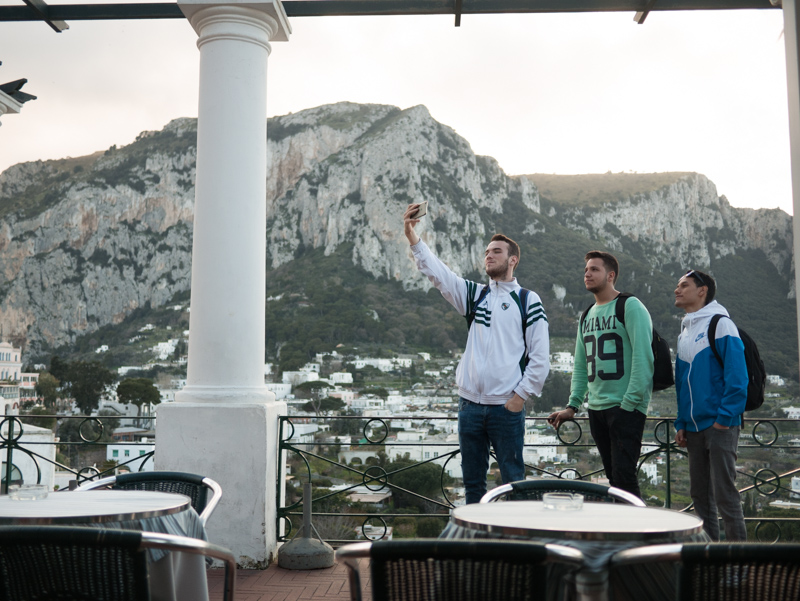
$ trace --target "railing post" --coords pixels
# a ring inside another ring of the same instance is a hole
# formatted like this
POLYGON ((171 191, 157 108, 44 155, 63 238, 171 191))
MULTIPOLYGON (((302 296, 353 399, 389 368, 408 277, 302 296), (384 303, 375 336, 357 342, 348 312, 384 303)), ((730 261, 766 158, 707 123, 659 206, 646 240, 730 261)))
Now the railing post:
POLYGON ((14 418, 10 419, 6 418, 8 422, 7 444, 6 449, 6 460, 5 483, 0 492, 3 494, 8 494, 8 488, 11 482, 12 470, 12 463, 13 453, 12 449, 14 442, 14 418))
POLYGON ((671 423, 668 419, 666 422, 666 429, 667 437, 665 442, 666 446, 666 483, 665 506, 667 508, 671 508, 671 450, 672 444, 670 441, 669 436, 671 432, 671 423))

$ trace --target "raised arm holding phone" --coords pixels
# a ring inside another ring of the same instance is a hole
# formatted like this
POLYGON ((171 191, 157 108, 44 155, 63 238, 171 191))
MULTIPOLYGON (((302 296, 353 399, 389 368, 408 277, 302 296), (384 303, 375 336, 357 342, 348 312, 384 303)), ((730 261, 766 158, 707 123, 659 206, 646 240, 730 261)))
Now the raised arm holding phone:
POLYGON ((409 204, 404 214, 404 232, 410 244, 417 267, 468 322, 469 330, 466 348, 456 371, 456 381, 460 394, 458 421, 463 476, 467 503, 476 503, 485 494, 490 447, 494 449, 504 483, 523 479, 525 474, 523 455, 525 424, 524 402, 532 395, 539 396, 549 371, 549 331, 547 319, 539 297, 536 293, 521 288, 513 274, 520 261, 520 250, 516 242, 501 234, 494 235, 484 251, 484 267, 489 279, 489 284, 468 281, 452 272, 420 238, 415 229, 420 222, 421 203, 409 204))

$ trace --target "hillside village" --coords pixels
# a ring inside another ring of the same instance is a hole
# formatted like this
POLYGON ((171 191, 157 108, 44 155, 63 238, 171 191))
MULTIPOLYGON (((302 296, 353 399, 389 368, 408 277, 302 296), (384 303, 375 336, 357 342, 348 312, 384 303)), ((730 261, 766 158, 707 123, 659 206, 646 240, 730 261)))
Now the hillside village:
MULTIPOLYGON (((445 473, 449 484, 442 490, 449 502, 463 503, 460 462, 455 455, 458 450, 456 370, 459 356, 437 357, 428 353, 396 354, 383 350, 376 356, 362 356, 353 349, 321 353, 298 370, 281 372, 275 363, 264 364, 265 385, 278 399, 287 403, 289 423, 284 432, 285 443, 307 450, 323 450, 338 463, 360 471, 384 461, 398 460, 433 465, 445 473)), ((145 344, 150 358, 145 364, 121 366, 115 371, 119 381, 151 372, 156 367, 163 371, 155 379, 161 402, 138 405, 118 401, 115 384, 106 389, 92 417, 103 422, 113 418, 115 427, 107 436, 104 456, 93 455, 90 469, 153 470, 152 454, 155 448, 155 422, 160 404, 174 402, 176 393, 183 388, 188 331, 175 332, 146 323, 127 344, 145 344), (175 337, 153 342, 152 335, 175 337)), ((528 419, 526 426, 524 462, 536 468, 535 477, 577 477, 600 468, 600 460, 587 432, 575 446, 572 430, 563 427, 559 437, 544 419, 528 419)), ((6 341, 0 345, 0 389, 8 416, 43 412, 37 392, 38 377, 48 366, 36 364, 30 372, 23 372, 22 351, 6 341)), ((320 474, 330 493, 343 490, 342 501, 379 511, 392 501, 390 488, 351 484, 346 478, 327 478, 320 474)), ((770 415, 797 419, 800 415, 799 403, 782 377, 770 375, 768 398, 770 415)), ((54 443, 51 461, 67 456, 56 429, 39 427, 29 418, 21 441, 54 443)), ((654 492, 664 483, 666 458, 660 453, 641 466, 642 476, 654 492)), ((551 353, 551 378, 562 377, 567 383, 573 368, 573 356, 568 350, 551 353)), ((55 488, 66 487, 75 475, 47 466, 43 470, 43 480, 55 488)), ((651 416, 671 415, 672 392, 655 394, 650 409, 651 416)), ((64 398, 57 406, 61 421, 77 418, 81 414, 76 404, 64 398)), ((294 457, 288 457, 289 497, 302 469, 294 457)), ((26 457, 13 458, 20 471, 21 480, 28 480, 36 468, 26 457)), ((800 495, 800 477, 794 477, 791 486, 800 495)), ((98 357, 109 351, 103 344, 93 350, 98 357)), ((548 413, 528 411, 529 417, 542 417, 548 413)), ((790 442, 800 447, 800 432, 790 442)), ((600 474, 591 480, 606 482, 600 474)))

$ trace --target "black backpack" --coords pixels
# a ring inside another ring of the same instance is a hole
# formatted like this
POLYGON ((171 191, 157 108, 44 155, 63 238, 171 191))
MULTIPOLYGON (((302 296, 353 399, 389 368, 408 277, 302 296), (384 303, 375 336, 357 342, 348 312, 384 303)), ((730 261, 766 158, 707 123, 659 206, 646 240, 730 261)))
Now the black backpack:
MULTIPOLYGON (((651 346, 654 360, 653 391, 658 391, 666 389, 674 385, 674 377, 669 346, 666 340, 653 328, 652 335, 652 342, 651 346)), ((617 320, 624 326, 625 322, 624 316, 626 299, 635 295, 623 292, 616 297, 617 303, 615 307, 615 315, 617 320)), ((580 320, 580 327, 581 327, 589 311, 594 304, 591 304, 583 313, 580 320)))
MULTIPOLYGON (((745 331, 736 326, 743 345, 748 377, 747 395, 745 411, 751 411, 759 408, 763 405, 766 379, 766 370, 755 342, 745 331)), ((720 319, 727 316, 716 314, 710 320, 708 331, 708 338, 710 347, 717 360, 724 371, 724 362, 715 345, 715 337, 717 325, 720 319)))

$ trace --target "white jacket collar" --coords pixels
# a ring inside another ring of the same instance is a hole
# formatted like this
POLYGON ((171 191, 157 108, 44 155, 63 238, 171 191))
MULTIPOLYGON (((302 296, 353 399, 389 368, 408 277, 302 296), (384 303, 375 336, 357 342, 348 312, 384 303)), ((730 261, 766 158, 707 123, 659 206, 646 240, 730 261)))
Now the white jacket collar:
POLYGON ((519 288, 516 278, 512 278, 512 280, 503 282, 498 281, 494 280, 490 280, 490 291, 500 294, 504 293, 507 294, 513 292, 519 288))
POLYGON ((725 316, 730 316, 727 310, 715 300, 710 303, 699 310, 695 312, 686 314, 682 321, 682 327, 687 328, 703 319, 707 319, 716 314, 721 314, 725 316))

